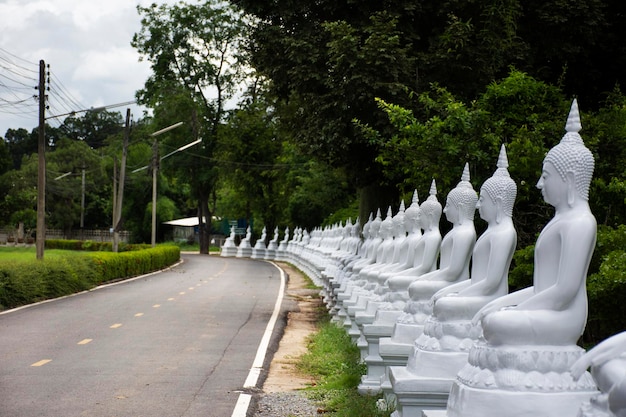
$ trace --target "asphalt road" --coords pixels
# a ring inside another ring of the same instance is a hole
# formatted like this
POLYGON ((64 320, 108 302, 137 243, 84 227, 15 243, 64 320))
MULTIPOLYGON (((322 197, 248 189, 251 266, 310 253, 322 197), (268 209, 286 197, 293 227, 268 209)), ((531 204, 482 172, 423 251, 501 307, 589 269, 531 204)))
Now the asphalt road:
POLYGON ((170 270, 73 296, 0 314, 0 417, 70 416, 169 417, 178 416, 229 417, 233 411, 276 303, 280 285, 280 271, 270 263, 250 260, 202 255, 183 255, 184 262, 170 270))

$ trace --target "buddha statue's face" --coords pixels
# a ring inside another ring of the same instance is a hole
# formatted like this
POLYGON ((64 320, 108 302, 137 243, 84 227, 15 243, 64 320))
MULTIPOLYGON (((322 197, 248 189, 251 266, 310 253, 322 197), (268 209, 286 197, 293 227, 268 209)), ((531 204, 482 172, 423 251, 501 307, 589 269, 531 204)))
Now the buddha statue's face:
POLYGON ((567 189, 567 184, 559 174, 557 170, 551 162, 544 162, 542 173, 536 186, 540 189, 545 202, 553 206, 556 206, 566 199, 567 189))
POLYGON ((488 193, 483 190, 481 190, 479 198, 476 207, 478 209, 480 217, 487 222, 490 223, 497 219, 498 209, 497 205, 489 195, 488 193))
POLYGON ((456 223, 459 219, 460 214, 459 209, 455 203, 451 201, 452 200, 448 197, 446 201, 446 204, 443 210, 443 212, 446 216, 447 220, 451 223, 456 223))

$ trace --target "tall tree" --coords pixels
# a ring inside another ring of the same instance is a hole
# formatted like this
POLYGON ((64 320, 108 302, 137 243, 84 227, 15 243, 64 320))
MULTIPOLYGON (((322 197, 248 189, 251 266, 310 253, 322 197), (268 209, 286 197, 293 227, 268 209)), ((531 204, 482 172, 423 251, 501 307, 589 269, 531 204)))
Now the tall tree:
MULTIPOLYGON (((217 0, 208 0, 203 3, 189 4, 138 6, 137 10, 142 17, 142 29, 133 36, 132 45, 138 50, 142 57, 151 63, 152 74, 138 94, 140 102, 155 109, 155 120, 159 128, 178 121, 187 121, 187 141, 202 139, 202 146, 194 150, 196 157, 181 166, 187 173, 194 196, 198 201, 198 216, 200 223, 200 253, 207 253, 209 244, 209 228, 204 220, 210 221, 212 216, 217 170, 210 166, 219 136, 219 126, 223 122, 225 102, 234 95, 244 67, 241 63, 240 47, 245 31, 245 24, 242 15, 227 3, 217 0), (170 107, 174 98, 176 105, 185 109, 185 113, 181 113, 170 107)), ((180 134, 171 136, 181 140, 180 134)))
POLYGON ((92 149, 98 149, 106 144, 106 139, 112 135, 118 134, 124 129, 124 122, 121 113, 115 112, 96 110, 90 110, 79 116, 71 116, 65 119, 59 129, 64 137, 85 141, 92 149))

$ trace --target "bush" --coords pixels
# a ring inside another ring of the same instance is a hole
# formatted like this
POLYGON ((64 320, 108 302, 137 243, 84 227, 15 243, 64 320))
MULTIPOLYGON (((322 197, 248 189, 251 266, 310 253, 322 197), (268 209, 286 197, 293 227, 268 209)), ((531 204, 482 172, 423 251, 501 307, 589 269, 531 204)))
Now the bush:
POLYGON ((585 344, 595 344, 615 334, 626 330, 626 326, 623 319, 626 315, 626 305, 623 301, 626 294, 626 250, 614 250, 604 257, 598 272, 590 276, 587 283, 589 302, 589 317, 583 340, 585 344))
MULTIPOLYGON (((161 246, 153 248, 138 250, 118 253, 108 252, 92 252, 84 254, 70 253, 66 256, 33 262, 19 261, 0 263, 0 308, 11 308, 51 298, 67 295, 92 288, 98 284, 139 275, 158 270, 173 264, 180 259, 180 249, 175 246, 161 246)), ((128 245, 128 248, 140 248, 144 246, 128 245)), ((69 241, 68 246, 76 245, 75 241, 69 241)))

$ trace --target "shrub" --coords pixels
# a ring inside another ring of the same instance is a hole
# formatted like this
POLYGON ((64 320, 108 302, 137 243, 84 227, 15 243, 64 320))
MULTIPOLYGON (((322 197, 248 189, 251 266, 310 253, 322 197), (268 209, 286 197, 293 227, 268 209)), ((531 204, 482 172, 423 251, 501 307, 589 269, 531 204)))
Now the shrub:
MULTIPOLYGON (((70 252, 66 256, 33 262, 17 261, 0 263, 0 308, 11 308, 47 299, 70 294, 89 289, 99 284, 143 274, 164 268, 177 262, 180 257, 180 249, 175 246, 161 246, 154 248, 138 250, 118 253, 100 251, 81 254, 70 252)), ((74 240, 69 243, 60 245, 70 247, 76 245, 74 240)), ((130 245, 127 248, 140 248, 144 246, 130 245)))
POLYGON ((604 257, 598 272, 590 276, 587 283, 589 302, 589 317, 583 340, 585 344, 595 344, 615 334, 626 330, 626 326, 623 319, 626 315, 626 305, 623 301, 626 295, 626 250, 614 250, 604 257))

